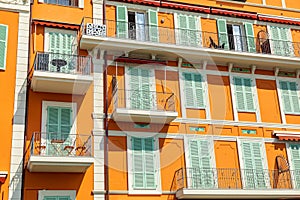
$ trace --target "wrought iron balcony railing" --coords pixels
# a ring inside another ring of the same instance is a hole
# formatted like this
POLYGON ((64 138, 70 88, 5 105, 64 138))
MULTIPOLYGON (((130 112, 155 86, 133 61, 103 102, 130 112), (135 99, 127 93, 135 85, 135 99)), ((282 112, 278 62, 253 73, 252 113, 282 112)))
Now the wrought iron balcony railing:
POLYGON ((129 90, 115 89, 113 92, 113 96, 114 108, 122 108, 134 110, 158 111, 167 111, 176 112, 175 105, 175 98, 174 93, 169 93, 152 91, 138 90, 129 90))
POLYGON ((276 40, 263 37, 249 37, 241 35, 225 34, 221 34, 217 33, 183 29, 175 28, 170 28, 145 24, 141 24, 129 22, 97 19, 95 18, 89 18, 85 17, 82 21, 81 28, 81 35, 88 35, 98 37, 118 38, 118 39, 139 41, 144 42, 149 42, 169 44, 194 47, 199 48, 210 48, 228 51, 243 52, 265 54, 270 54, 288 57, 300 57, 300 42, 295 42, 280 40, 276 40))
POLYGON ((174 178, 176 187, 177 190, 182 189, 193 189, 197 190, 218 189, 255 189, 259 190, 266 189, 300 189, 300 170, 286 170, 286 171, 258 169, 245 169, 223 168, 210 169, 190 168, 181 168, 175 172, 174 178))
POLYGON ((52 72, 69 74, 82 75, 90 75, 91 73, 91 66, 92 60, 90 56, 82 56, 74 55, 62 54, 46 52, 37 52, 35 59, 34 65, 34 69, 37 71, 41 71, 52 72))
POLYGON ((58 157, 73 156, 78 156, 91 157, 93 154, 93 139, 92 135, 84 135, 60 133, 56 133, 34 132, 30 144, 30 155, 35 156, 54 156, 58 157))

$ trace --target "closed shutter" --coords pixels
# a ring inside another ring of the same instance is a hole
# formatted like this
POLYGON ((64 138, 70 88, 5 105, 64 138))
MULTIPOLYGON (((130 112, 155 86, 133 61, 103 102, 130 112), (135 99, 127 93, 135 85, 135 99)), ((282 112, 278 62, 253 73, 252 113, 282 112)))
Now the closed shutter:
POLYGON ((117 37, 120 38, 128 38, 128 33, 127 16, 127 7, 125 6, 117 6, 116 11, 116 15, 117 21, 116 26, 117 24, 117 37))
POLYGON ((256 52, 255 40, 254 36, 254 32, 252 23, 244 23, 245 30, 247 39, 247 44, 248 52, 256 52))
POLYGON ((193 16, 189 16, 180 14, 178 16, 178 37, 179 44, 183 45, 194 46, 200 46, 201 44, 201 35, 199 31, 198 30, 198 22, 197 17, 193 16))
POLYGON ((212 188, 214 187, 214 183, 213 170, 211 164, 211 157, 210 146, 209 141, 205 140, 190 140, 189 143, 189 151, 190 163, 191 167, 188 171, 188 175, 190 184, 193 189, 208 188, 212 188))
POLYGON ((187 21, 188 22, 187 18, 189 18, 185 15, 180 15, 182 14, 178 15, 178 34, 179 32, 178 36, 179 44, 183 45, 187 45, 188 43, 188 25, 187 21))
POLYGON ((244 174, 244 187, 247 189, 251 189, 266 188, 266 182, 265 177, 266 179, 265 173, 266 173, 263 168, 263 163, 264 159, 262 155, 262 144, 258 142, 243 142, 241 143, 242 151, 242 158, 244 166, 244 169, 242 169, 242 173, 244 174))
POLYGON ((272 53, 283 56, 289 56, 291 55, 293 50, 292 43, 289 38, 289 30, 288 28, 284 28, 278 27, 270 26, 272 40, 271 41, 272 53))
POLYGON ((61 108, 60 111, 61 116, 60 119, 61 120, 60 125, 60 131, 62 135, 62 139, 66 140, 68 137, 70 133, 72 124, 72 110, 69 108, 61 108))
POLYGON ((55 196, 48 196, 44 197, 44 200, 57 200, 59 199, 55 196))
POLYGON ((251 79, 245 78, 235 77, 233 78, 234 84, 234 89, 236 101, 237 109, 239 111, 250 111, 250 112, 255 110, 254 101, 253 96, 251 79))
POLYGON ((189 16, 188 19, 188 41, 190 46, 197 46, 199 45, 200 37, 199 39, 200 35, 198 33, 197 27, 197 23, 198 21, 196 17, 194 16, 189 16))
POLYGON ((128 93, 128 98, 130 101, 130 105, 131 109, 134 109, 149 110, 155 107, 154 100, 155 102, 155 97, 152 96, 155 94, 150 94, 154 92, 152 90, 151 92, 152 82, 152 75, 150 70, 146 69, 131 67, 128 69, 129 73, 129 84, 130 89, 128 93))
POLYGON ((72 199, 68 196, 60 196, 59 195, 58 200, 70 200, 72 199))
POLYGON ((298 95, 297 86, 296 82, 281 81, 279 82, 280 88, 282 101, 284 108, 285 113, 299 113, 300 111, 299 97, 298 95))
POLYGON ((45 195, 44 200, 71 200, 70 196, 46 196, 45 195))
POLYGON ((5 70, 6 68, 6 61, 7 47, 8 31, 8 26, 4 25, 0 25, 0 70, 5 70))
POLYGON ((300 189, 300 145, 298 144, 290 144, 289 149, 291 154, 292 160, 293 170, 294 170, 292 175, 293 175, 295 182, 295 189, 300 189))
POLYGON ((199 74, 184 73, 183 75, 184 77, 184 85, 185 85, 184 89, 185 91, 186 107, 197 108, 203 108, 204 106, 204 93, 202 80, 202 76, 199 74))
POLYGON ((229 46, 227 30, 226 21, 225 19, 218 19, 217 22, 218 31, 219 43, 220 46, 224 44, 224 49, 225 49, 229 50, 229 46))
POLYGON ((138 138, 132 137, 132 146, 133 168, 133 188, 138 189, 155 189, 156 187, 156 169, 155 162, 154 139, 152 138, 138 138))
POLYGON ((148 10, 149 30, 149 37, 150 41, 154 42, 158 42, 159 41, 158 26, 158 18, 157 11, 152 10, 148 10))

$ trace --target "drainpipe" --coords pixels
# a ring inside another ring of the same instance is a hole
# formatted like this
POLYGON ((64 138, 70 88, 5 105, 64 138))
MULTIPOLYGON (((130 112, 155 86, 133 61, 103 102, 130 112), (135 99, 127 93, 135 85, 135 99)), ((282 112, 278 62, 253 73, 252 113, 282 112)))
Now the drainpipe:
POLYGON ((29 80, 29 73, 31 72, 30 67, 31 50, 30 49, 32 37, 31 38, 32 32, 32 7, 33 1, 30 0, 30 8, 29 13, 30 11, 29 22, 29 29, 28 48, 28 55, 27 68, 26 87, 26 103, 24 121, 25 119, 24 130, 24 136, 23 147, 23 151, 22 166, 23 164, 22 172, 21 197, 21 199, 24 199, 24 194, 25 186, 24 188, 25 182, 25 176, 26 168, 25 164, 26 148, 27 132, 28 126, 27 128, 28 122, 28 110, 29 100, 30 84, 28 78, 29 80))

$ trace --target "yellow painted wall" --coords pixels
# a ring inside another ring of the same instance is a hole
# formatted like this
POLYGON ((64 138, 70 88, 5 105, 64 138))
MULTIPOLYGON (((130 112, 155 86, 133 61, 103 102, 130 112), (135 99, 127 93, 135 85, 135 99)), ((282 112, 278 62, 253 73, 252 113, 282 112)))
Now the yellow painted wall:
POLYGON ((158 15, 159 36, 159 41, 162 43, 174 44, 175 42, 174 24, 174 19, 173 14, 171 14, 159 12, 158 15))
POLYGON ((0 70, 0 88, 1 92, 0 99, 0 120, 1 134, 2 136, 0 140, 0 171, 8 171, 8 176, 4 184, 0 185, 0 195, 3 199, 7 199, 8 197, 9 173, 11 161, 10 162, 11 153, 12 131, 12 122, 14 115, 14 100, 16 69, 18 37, 18 32, 19 15, 18 13, 0 10, 0 24, 7 25, 8 27, 8 39, 6 57, 6 70, 0 70))
POLYGON ((282 6, 282 0, 266 0, 266 5, 273 6, 283 7, 282 6))
POLYGON ((300 9, 300 5, 297 1, 291 0, 285 0, 285 3, 287 8, 291 8, 300 9))
POLYGON ((107 5, 106 8, 106 23, 108 28, 107 31, 107 35, 110 37, 115 37, 116 31, 116 10, 115 6, 107 5))
POLYGON ((202 42, 204 47, 209 47, 210 45, 210 38, 209 40, 210 36, 216 44, 218 44, 218 40, 217 29, 216 20, 214 19, 201 18, 201 30, 203 35, 202 36, 202 42))

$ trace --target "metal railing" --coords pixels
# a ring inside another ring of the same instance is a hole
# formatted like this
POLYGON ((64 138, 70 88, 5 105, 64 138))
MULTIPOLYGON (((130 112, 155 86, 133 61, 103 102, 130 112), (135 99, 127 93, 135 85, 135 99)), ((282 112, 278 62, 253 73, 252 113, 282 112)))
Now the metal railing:
POLYGON ((123 108, 135 110, 141 110, 162 111, 170 111, 174 112, 176 111, 175 106, 175 98, 174 93, 169 93, 152 91, 138 90, 129 90, 115 89, 113 92, 113 97, 114 107, 117 108, 123 108))
POLYGON ((82 21, 80 31, 81 36, 84 35, 89 35, 97 37, 102 37, 115 38, 129 40, 149 42, 170 44, 182 46, 187 46, 199 48, 210 48, 228 51, 242 52, 266 54, 271 54, 290 57, 300 57, 300 43, 296 42, 277 40, 239 35, 225 34, 220 34, 212 32, 208 32, 175 28, 170 28, 145 24, 140 24, 129 22, 125 22, 84 17, 82 21))
POLYGON ((56 156, 60 157, 71 156, 81 156, 88 157, 93 156, 93 139, 92 135, 76 134, 56 133, 34 132, 30 142, 30 155, 39 156, 56 156))
POLYGON ((78 0, 45 0, 44 3, 51 4, 60 5, 65 6, 78 7, 78 0))
POLYGON ((34 69, 37 71, 45 71, 52 72, 69 74, 84 75, 90 75, 91 73, 92 60, 90 56, 84 56, 74 55, 62 54, 46 52, 37 52, 35 59, 34 65, 34 69))
POLYGON ((282 172, 278 170, 267 170, 263 169, 259 170, 255 169, 246 169, 224 168, 201 169, 199 168, 181 168, 175 172, 174 181, 175 179, 175 190, 184 189, 182 188, 191 189, 197 189, 201 190, 212 189, 255 189, 259 190, 264 189, 300 189, 300 170, 289 170, 282 172))

